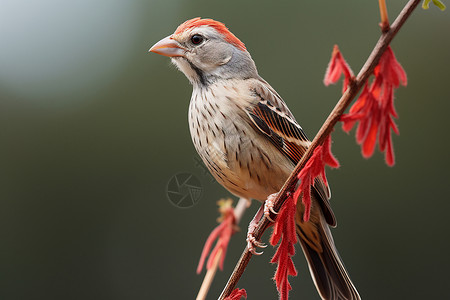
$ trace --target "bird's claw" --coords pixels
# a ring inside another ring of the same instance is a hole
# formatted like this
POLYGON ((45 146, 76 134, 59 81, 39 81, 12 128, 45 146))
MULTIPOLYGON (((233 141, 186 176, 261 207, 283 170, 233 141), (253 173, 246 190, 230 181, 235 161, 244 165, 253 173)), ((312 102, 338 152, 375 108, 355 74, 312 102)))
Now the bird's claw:
POLYGON ((249 233, 248 232, 246 242, 247 240, 247 245, 248 251, 254 255, 259 255, 263 254, 263 251, 259 252, 256 251, 256 247, 262 248, 266 248, 267 246, 267 245, 261 242, 256 240, 252 233, 249 233))
POLYGON ((278 194, 279 193, 275 193, 270 195, 269 196, 265 202, 264 205, 264 215, 269 221, 274 222, 276 222, 270 217, 270 213, 272 213, 275 215, 279 214, 273 209, 274 205, 274 202, 278 194))
POLYGON ((259 222, 254 219, 250 222, 247 234, 247 239, 246 237, 248 251, 254 255, 260 255, 264 253, 262 251, 257 253, 256 248, 258 248, 256 247, 263 248, 267 247, 267 245, 257 240, 254 236, 254 232, 259 222))

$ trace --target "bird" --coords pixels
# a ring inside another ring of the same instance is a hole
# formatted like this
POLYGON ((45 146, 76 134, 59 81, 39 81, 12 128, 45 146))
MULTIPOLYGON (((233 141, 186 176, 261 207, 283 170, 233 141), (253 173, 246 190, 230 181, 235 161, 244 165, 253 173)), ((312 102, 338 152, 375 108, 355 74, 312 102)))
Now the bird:
MULTIPOLYGON (((186 21, 177 27, 174 33, 162 39, 151 47, 149 51, 171 58, 172 63, 187 77, 193 87, 188 114, 189 127, 194 146, 202 160, 216 180, 231 193, 239 197, 258 200, 263 202, 272 197, 279 191, 311 143, 282 98, 258 73, 256 66, 244 43, 235 36, 223 23, 210 19, 197 17, 186 21)), ((305 255, 313 281, 321 298, 326 300, 345 299, 350 300, 361 299, 346 270, 334 243, 330 228, 336 226, 336 219, 330 205, 330 190, 322 181, 316 179, 312 192, 310 219, 305 222, 302 217, 305 207, 299 200, 297 204, 296 229, 302 249, 305 255)))

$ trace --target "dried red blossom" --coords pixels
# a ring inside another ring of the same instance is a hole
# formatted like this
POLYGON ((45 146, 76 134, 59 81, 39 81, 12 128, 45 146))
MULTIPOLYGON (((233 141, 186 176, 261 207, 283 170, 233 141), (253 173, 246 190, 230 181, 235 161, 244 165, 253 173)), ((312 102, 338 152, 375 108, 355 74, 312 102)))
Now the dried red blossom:
POLYGON ((373 155, 376 143, 378 138, 379 147, 381 152, 385 152, 385 158, 386 162, 389 166, 393 166, 395 162, 392 142, 391 129, 397 134, 399 134, 398 129, 393 119, 398 117, 394 107, 394 89, 399 87, 400 83, 405 86, 407 83, 406 73, 396 59, 390 45, 381 58, 373 73, 375 77, 370 85, 366 83, 360 96, 350 109, 349 113, 342 116, 343 130, 349 132, 357 122, 359 122, 356 133, 356 140, 362 147, 362 155, 367 158, 373 155))
POLYGON ((327 181, 325 171, 325 166, 327 165, 334 168, 339 168, 339 163, 331 152, 331 135, 328 135, 323 144, 317 147, 316 148, 312 156, 308 161, 303 169, 299 173, 297 176, 300 181, 300 185, 294 193, 294 198, 297 199, 302 192, 302 201, 305 207, 303 218, 306 223, 309 219, 310 215, 311 199, 311 187, 314 183, 315 178, 320 176, 320 177, 327 186, 327 181))
POLYGON ((241 289, 235 288, 230 295, 225 298, 225 300, 240 300, 243 296, 246 300, 247 298, 247 294, 245 290, 246 289, 241 289))
POLYGON ((325 172, 325 164, 336 168, 340 165, 331 152, 331 134, 325 140, 323 144, 319 146, 315 149, 313 154, 302 170, 297 176, 301 183, 293 195, 289 195, 279 212, 276 220, 270 242, 274 246, 279 243, 277 250, 271 261, 273 263, 277 263, 277 269, 274 278, 281 300, 287 300, 289 291, 292 289, 287 277, 298 275, 291 257, 295 254, 294 246, 297 242, 296 225, 295 219, 297 202, 298 197, 303 193, 302 201, 305 207, 305 212, 303 218, 305 221, 309 221, 311 201, 311 187, 316 177, 320 176, 326 185, 327 183, 325 172))
POLYGON ((214 241, 217 240, 216 244, 209 257, 206 267, 209 270, 212 266, 214 262, 217 255, 221 254, 220 262, 219 266, 222 271, 228 245, 231 237, 236 231, 236 222, 234 212, 232 205, 232 200, 218 200, 219 210, 222 215, 219 219, 220 224, 212 231, 207 240, 204 246, 199 263, 197 269, 197 275, 201 272, 205 261, 211 248, 214 241))
POLYGON ((291 194, 281 208, 277 216, 270 242, 274 247, 281 240, 277 250, 270 263, 277 263, 277 269, 274 278, 281 300, 287 300, 289 292, 292 288, 288 281, 288 276, 296 276, 297 273, 291 257, 295 254, 295 250, 294 246, 297 241, 295 217, 296 211, 296 200, 291 194))
POLYGON ((338 81, 342 74, 344 74, 344 80, 342 92, 343 93, 345 92, 351 80, 354 76, 352 71, 339 50, 338 46, 334 45, 331 59, 329 63, 325 74, 324 81, 325 86, 336 83, 338 81))

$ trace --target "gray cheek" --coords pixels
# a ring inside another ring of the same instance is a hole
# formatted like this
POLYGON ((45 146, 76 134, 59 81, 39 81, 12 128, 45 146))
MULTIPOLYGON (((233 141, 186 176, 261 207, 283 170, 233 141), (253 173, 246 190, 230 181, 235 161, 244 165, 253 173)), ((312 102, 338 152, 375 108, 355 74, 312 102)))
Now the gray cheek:
POLYGON ((210 67, 223 65, 227 63, 232 57, 232 51, 229 45, 222 43, 215 43, 211 42, 206 44, 201 48, 197 52, 197 58, 200 59, 203 64, 210 67))

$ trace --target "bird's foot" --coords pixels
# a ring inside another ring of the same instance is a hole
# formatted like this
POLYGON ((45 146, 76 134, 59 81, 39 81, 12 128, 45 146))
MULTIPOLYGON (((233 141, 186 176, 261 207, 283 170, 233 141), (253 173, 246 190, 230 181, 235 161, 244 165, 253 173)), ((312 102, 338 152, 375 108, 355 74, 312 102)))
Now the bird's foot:
POLYGON ((269 195, 267 199, 264 204, 264 215, 269 221, 274 222, 275 222, 271 217, 271 213, 275 215, 279 214, 273 209, 274 205, 274 202, 278 194, 279 193, 275 193, 270 195, 269 195))
POLYGON ((253 233, 257 226, 257 222, 254 224, 253 225, 251 221, 248 231, 247 236, 246 242, 247 240, 247 247, 249 252, 255 255, 260 255, 264 253, 262 251, 257 253, 256 249, 257 247, 260 248, 265 248, 268 246, 267 245, 261 242, 256 240, 253 233))
POLYGON ((247 247, 249 252, 255 255, 260 255, 264 253, 262 252, 257 252, 256 249, 257 247, 262 248, 268 247, 265 244, 257 240, 254 236, 254 232, 257 227, 262 216, 264 211, 264 205, 261 205, 260 209, 258 211, 250 223, 248 228, 247 237, 246 242, 247 240, 247 247))

